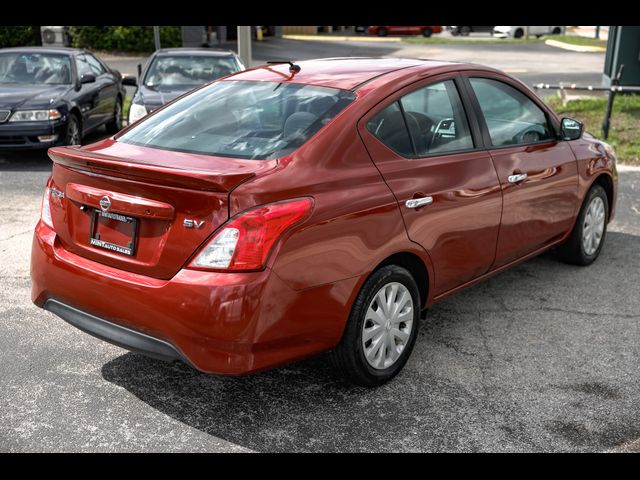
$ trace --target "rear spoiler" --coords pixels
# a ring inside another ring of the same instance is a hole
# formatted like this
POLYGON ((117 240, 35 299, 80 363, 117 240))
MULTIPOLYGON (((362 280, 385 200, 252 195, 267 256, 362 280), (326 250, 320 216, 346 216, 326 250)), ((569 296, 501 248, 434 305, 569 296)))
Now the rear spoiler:
POLYGON ((53 147, 48 150, 48 154, 53 162, 76 170, 86 171, 134 180, 142 180, 148 183, 198 190, 228 192, 242 182, 254 176, 253 172, 224 173, 220 172, 199 170, 188 170, 143 163, 138 163, 127 159, 81 150, 77 147, 53 147))

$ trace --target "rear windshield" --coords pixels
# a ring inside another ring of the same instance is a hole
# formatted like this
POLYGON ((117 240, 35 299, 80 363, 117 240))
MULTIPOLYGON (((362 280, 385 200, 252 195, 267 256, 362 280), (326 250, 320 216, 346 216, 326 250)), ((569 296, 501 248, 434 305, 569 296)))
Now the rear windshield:
POLYGON ((222 81, 207 86, 179 100, 133 127, 118 138, 122 142, 137 145, 175 151, 248 159, 273 159, 289 154, 304 143, 349 104, 356 97, 352 92, 331 88, 275 82, 237 81, 222 81))

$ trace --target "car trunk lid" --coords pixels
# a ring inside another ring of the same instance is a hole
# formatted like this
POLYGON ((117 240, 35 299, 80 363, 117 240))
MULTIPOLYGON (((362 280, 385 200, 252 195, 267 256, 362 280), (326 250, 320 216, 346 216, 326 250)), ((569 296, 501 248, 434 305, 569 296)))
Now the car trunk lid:
POLYGON ((276 162, 235 159, 169 151, 106 140, 90 147, 59 147, 50 149, 49 154, 53 161, 51 209, 55 228, 60 243, 65 249, 83 257, 130 272, 165 279, 173 277, 196 250, 229 216, 228 200, 230 191, 248 179, 275 166, 276 162))

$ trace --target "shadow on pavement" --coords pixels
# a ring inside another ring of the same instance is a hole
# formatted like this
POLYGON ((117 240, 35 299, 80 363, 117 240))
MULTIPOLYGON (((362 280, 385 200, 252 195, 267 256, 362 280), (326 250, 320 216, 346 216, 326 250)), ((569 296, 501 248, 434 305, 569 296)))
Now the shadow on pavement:
MULTIPOLYGON (((52 163, 47 154, 47 149, 40 149, 42 150, 0 151, 0 171, 30 171, 41 172, 50 171, 52 167, 52 163)), ((103 139, 109 136, 104 128, 102 127, 87 135, 83 140, 82 144, 87 145, 103 139)))
POLYGON ((605 450, 640 436, 640 418, 633 399, 638 397, 640 356, 637 333, 639 299, 621 301, 611 292, 625 282, 638 283, 640 260, 636 253, 640 237, 609 231, 604 251, 598 261, 588 269, 561 264, 550 251, 434 306, 421 325, 419 341, 404 371, 393 382, 374 390, 350 387, 336 376, 323 355, 282 368, 246 377, 221 377, 202 374, 182 364, 167 364, 128 352, 102 366, 103 379, 123 387, 150 406, 187 425, 217 437, 259 451, 510 451, 605 450))

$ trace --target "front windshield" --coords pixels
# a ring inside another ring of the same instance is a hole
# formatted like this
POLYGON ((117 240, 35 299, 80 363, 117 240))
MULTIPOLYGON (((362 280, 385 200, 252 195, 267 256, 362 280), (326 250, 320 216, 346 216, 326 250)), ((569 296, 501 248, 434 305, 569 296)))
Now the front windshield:
POLYGON ((273 159, 291 153, 309 139, 350 103, 356 97, 353 92, 332 88, 275 82, 245 81, 230 80, 213 83, 182 98, 158 112, 144 119, 120 136, 118 140, 126 143, 168 150, 247 159, 273 159))
POLYGON ((193 55, 191 56, 182 55, 178 56, 159 56, 155 58, 145 77, 144 85, 151 88, 157 88, 179 86, 196 86, 239 71, 241 67, 233 56, 218 57, 214 56, 193 55))
POLYGON ((17 84, 54 85, 71 84, 71 67, 68 55, 41 53, 12 52, 10 53, 0 53, 0 84, 17 84))

